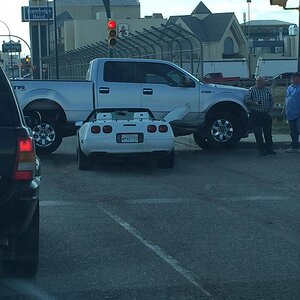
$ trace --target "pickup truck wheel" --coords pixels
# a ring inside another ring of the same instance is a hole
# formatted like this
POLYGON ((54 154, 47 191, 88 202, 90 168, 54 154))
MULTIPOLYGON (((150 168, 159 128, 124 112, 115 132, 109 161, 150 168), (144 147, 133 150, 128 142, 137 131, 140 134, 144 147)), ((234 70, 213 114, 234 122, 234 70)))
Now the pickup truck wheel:
POLYGON ((159 167, 164 169, 173 168, 175 163, 175 152, 173 149, 171 152, 167 154, 160 157, 158 161, 158 165, 159 167))
POLYGON ((4 258, 2 263, 3 267, 3 270, 7 275, 25 277, 33 277, 37 274, 39 259, 39 206, 38 203, 31 222, 29 226, 25 232, 20 235, 12 237, 10 240, 10 244, 9 248, 4 250, 3 254, 4 258))
POLYGON ((224 148, 232 148, 237 145, 241 138, 241 134, 238 126, 238 122, 229 114, 221 114, 210 117, 205 128, 208 143, 210 147, 215 149, 224 148))
POLYGON ((207 150, 211 148, 209 143, 207 139, 200 134, 200 132, 197 132, 193 134, 194 140, 197 145, 201 148, 205 150, 207 150))
POLYGON ((85 155, 82 151, 79 143, 78 142, 77 151, 77 156, 78 166, 79 170, 88 170, 90 168, 91 164, 91 158, 85 155))
POLYGON ((35 138, 36 149, 38 154, 49 154, 55 151, 60 145, 62 141, 62 137, 59 130, 58 126, 50 121, 46 122, 43 122, 37 125, 32 128, 33 134, 34 140, 35 138))

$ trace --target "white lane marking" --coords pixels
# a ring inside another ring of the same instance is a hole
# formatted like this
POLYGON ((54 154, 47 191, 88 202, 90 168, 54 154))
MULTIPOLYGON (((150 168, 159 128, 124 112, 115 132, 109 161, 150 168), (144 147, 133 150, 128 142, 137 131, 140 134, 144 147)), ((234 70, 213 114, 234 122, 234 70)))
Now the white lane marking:
POLYGON ((180 203, 184 203, 188 202, 195 201, 195 199, 173 198, 146 198, 142 199, 136 199, 126 200, 126 203, 131 204, 165 204, 180 203))
POLYGON ((270 201, 287 200, 287 197, 283 196, 265 195, 256 195, 252 196, 235 196, 231 197, 231 196, 227 197, 223 197, 219 199, 223 201, 233 201, 270 201))
POLYGON ((69 206, 76 205, 76 203, 71 201, 40 201, 40 205, 43 206, 69 206))
POLYGON ((211 294, 206 290, 201 285, 196 279, 197 278, 195 274, 189 270, 186 269, 179 264, 176 259, 175 259, 164 251, 164 250, 150 241, 145 239, 137 229, 132 226, 115 213, 108 210, 101 205, 96 205, 107 215, 122 227, 126 230, 138 240, 145 246, 148 248, 158 256, 176 271, 185 278, 191 283, 199 289, 200 289, 205 296, 211 297, 211 294))

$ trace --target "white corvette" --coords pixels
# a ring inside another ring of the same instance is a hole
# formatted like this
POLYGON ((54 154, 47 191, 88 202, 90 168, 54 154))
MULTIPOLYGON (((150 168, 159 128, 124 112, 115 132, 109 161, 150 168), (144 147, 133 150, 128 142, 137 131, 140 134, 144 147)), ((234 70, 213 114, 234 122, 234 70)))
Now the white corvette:
POLYGON ((183 117, 188 112, 188 108, 184 107, 171 112, 162 120, 155 120, 153 114, 149 109, 133 108, 116 109, 116 108, 97 109, 92 112, 84 122, 77 122, 76 124, 79 128, 77 135, 77 156, 79 169, 84 170, 89 168, 94 157, 100 156, 106 154, 110 154, 114 155, 119 154, 127 155, 132 154, 152 154, 157 157, 158 165, 163 168, 172 168, 174 165, 175 154, 174 153, 174 137, 172 129, 169 122, 183 117))
POLYGON ((77 152, 78 166, 80 170, 85 170, 89 168, 94 157, 106 154, 153 154, 157 157, 158 165, 163 168, 172 168, 174 165, 174 133, 168 120, 172 121, 179 118, 187 113, 187 106, 170 112, 163 120, 155 120, 153 114, 149 109, 135 108, 123 108, 119 109, 113 108, 97 109, 92 112, 84 122, 77 122, 76 125, 80 127, 77 133, 77 152))

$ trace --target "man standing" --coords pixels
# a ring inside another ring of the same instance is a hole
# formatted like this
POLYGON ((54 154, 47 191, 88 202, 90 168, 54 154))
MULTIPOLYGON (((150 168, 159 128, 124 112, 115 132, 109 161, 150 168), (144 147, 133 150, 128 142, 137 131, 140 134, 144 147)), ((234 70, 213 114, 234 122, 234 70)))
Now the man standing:
POLYGON ((286 116, 288 120, 290 128, 290 134, 292 142, 290 148, 285 151, 288 153, 300 153, 299 146, 300 123, 300 73, 298 71, 292 75, 292 83, 287 89, 286 97, 285 102, 285 110, 286 116))
POLYGON ((275 154, 277 153, 273 150, 272 129, 272 119, 269 113, 273 107, 273 101, 272 96, 268 88, 265 87, 265 81, 264 77, 260 76, 256 78, 256 84, 249 89, 246 95, 246 104, 248 104, 250 111, 250 125, 254 132, 255 137, 259 150, 259 155, 275 154))

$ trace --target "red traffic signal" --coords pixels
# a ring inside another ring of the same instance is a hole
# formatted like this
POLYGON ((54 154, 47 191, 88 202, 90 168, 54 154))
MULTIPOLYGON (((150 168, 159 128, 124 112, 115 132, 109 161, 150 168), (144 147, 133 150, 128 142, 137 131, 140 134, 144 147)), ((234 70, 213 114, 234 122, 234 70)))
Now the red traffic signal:
POLYGON ((116 21, 110 19, 107 21, 108 37, 108 42, 109 46, 115 46, 117 41, 116 39, 117 39, 116 21))
POLYGON ((107 28, 110 29, 116 29, 116 21, 112 20, 108 20, 107 24, 107 28))

